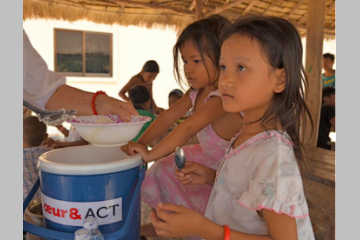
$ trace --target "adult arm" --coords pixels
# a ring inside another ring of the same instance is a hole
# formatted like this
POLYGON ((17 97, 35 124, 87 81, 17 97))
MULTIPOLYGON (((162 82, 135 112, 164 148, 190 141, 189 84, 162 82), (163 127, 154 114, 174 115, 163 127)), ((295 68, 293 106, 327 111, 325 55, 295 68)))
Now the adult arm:
MULTIPOLYGON (((91 104, 93 93, 84 91, 76 88, 71 87, 67 85, 61 85, 55 92, 48 101, 45 106, 46 109, 53 110, 57 110, 62 108, 69 109, 77 109, 77 115, 93 115, 91 104)), ((131 119, 130 115, 138 115, 138 114, 134 107, 129 103, 123 102, 114 98, 101 94, 97 96, 95 102, 95 106, 98 114, 111 114, 118 115, 124 120, 129 120, 131 119)))

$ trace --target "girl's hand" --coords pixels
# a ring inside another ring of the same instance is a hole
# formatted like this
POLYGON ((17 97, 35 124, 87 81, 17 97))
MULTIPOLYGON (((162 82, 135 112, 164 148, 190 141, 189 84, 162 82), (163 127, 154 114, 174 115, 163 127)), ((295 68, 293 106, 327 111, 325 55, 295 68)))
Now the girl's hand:
POLYGON ((213 185, 216 175, 216 171, 212 169, 207 167, 204 165, 189 161, 187 161, 185 166, 182 170, 176 169, 175 172, 178 180, 179 180, 185 185, 199 185, 204 184, 213 185))
POLYGON ((137 143, 130 141, 129 140, 128 144, 121 146, 120 147, 121 150, 128 155, 131 155, 129 149, 130 146, 137 143))
POLYGON ((150 216, 151 221, 158 235, 163 236, 169 238, 175 238, 193 236, 197 236, 198 232, 202 225, 202 223, 205 218, 197 212, 187 208, 179 205, 158 203, 156 210, 156 215, 153 211, 150 216))
POLYGON ((150 151, 147 150, 146 146, 143 145, 138 143, 132 142, 127 143, 129 144, 120 147, 122 151, 131 156, 136 154, 140 154, 142 158, 145 162, 149 162, 153 160, 150 155, 150 151))

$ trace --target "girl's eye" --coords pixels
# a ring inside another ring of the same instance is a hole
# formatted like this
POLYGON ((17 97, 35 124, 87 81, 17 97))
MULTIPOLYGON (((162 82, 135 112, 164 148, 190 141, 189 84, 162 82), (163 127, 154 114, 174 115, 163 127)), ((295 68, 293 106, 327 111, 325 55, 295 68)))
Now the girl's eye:
POLYGON ((246 69, 246 68, 240 65, 238 67, 238 71, 245 71, 246 69))
POLYGON ((200 63, 202 61, 200 60, 194 60, 195 63, 200 63))
POLYGON ((222 65, 220 65, 220 69, 221 71, 225 71, 226 70, 226 66, 222 65))
POLYGON ((183 64, 187 64, 187 61, 183 60, 183 64))

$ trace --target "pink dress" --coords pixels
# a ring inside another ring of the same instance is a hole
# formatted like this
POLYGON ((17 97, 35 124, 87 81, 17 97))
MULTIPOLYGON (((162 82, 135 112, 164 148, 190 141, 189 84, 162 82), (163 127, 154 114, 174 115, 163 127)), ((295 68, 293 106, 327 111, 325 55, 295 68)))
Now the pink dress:
MULTIPOLYGON (((183 185, 180 181, 176 179, 175 172, 175 164, 174 153, 155 162, 151 168, 147 170, 145 179, 142 185, 141 193, 142 195, 142 201, 154 208, 156 208, 156 204, 160 202, 182 205, 198 212, 203 216, 211 193, 212 187, 208 185, 183 185)), ((210 123, 208 126, 207 126, 197 133, 197 137, 200 144, 194 145, 188 145, 183 147, 188 161, 191 161, 205 165, 210 168, 217 170, 228 146, 230 142, 219 137, 214 131, 210 123)), ((194 107, 198 91, 191 91, 190 96, 193 107, 194 107)), ((205 100, 205 102, 212 96, 220 97, 218 90, 217 90, 210 93, 205 100)))

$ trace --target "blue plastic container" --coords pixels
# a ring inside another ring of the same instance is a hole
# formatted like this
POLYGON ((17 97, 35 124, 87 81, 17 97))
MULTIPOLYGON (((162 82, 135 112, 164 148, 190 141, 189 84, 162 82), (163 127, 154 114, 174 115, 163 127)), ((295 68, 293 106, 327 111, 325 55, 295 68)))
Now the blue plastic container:
POLYGON ((140 239, 140 216, 141 212, 139 188, 142 180, 139 176, 141 170, 142 160, 139 155, 129 157, 121 151, 119 147, 109 147, 105 148, 92 146, 71 147, 47 152, 40 157, 38 165, 40 176, 40 181, 43 204, 44 223, 46 228, 62 232, 74 233, 77 229, 82 228, 83 219, 88 215, 94 216, 98 219, 99 225, 99 229, 105 236, 117 232, 124 227, 127 221, 132 220, 128 225, 128 229, 122 239, 140 239))

